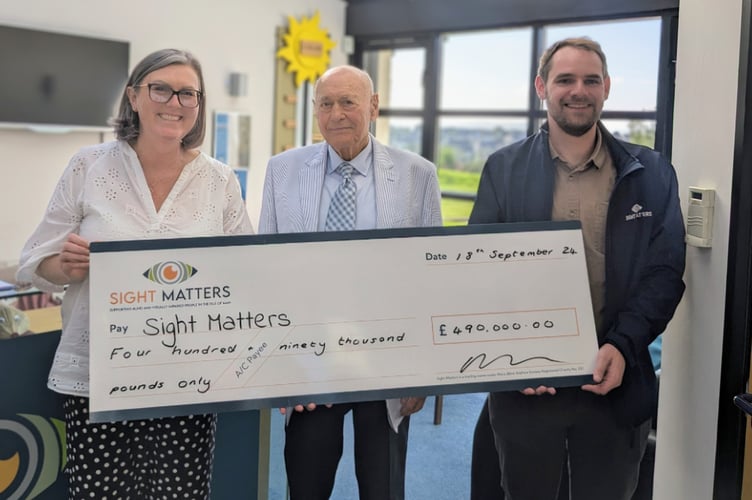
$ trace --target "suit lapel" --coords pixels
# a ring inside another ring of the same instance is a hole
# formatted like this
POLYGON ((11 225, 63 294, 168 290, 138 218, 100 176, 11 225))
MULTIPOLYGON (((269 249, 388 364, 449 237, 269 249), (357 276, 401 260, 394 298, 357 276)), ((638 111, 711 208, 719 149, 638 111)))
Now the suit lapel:
POLYGON ((318 219, 320 206, 321 196, 326 169, 326 143, 322 142, 322 147, 318 149, 317 153, 308 159, 300 170, 299 181, 299 185, 301 218, 302 226, 301 231, 308 232, 315 232, 318 228, 318 219))

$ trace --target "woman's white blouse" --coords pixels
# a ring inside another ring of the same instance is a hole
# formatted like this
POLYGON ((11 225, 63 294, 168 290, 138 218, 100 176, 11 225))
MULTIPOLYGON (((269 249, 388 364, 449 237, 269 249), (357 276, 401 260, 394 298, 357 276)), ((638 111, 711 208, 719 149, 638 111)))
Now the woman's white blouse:
MULTIPOLYGON (((36 272, 39 263, 49 256, 60 253, 68 235, 75 232, 88 241, 100 241, 208 236, 228 234, 250 234, 252 229, 237 179, 230 167, 202 153, 185 167, 160 209, 156 211, 137 155, 127 142, 114 141, 81 149, 72 159, 60 179, 41 222, 27 242, 22 252, 17 277, 20 282, 31 283, 43 290, 59 292, 62 288, 43 279, 36 272)), ((89 279, 81 283, 72 284, 67 288, 62 305, 62 335, 49 376, 48 385, 51 389, 64 394, 88 396, 89 364, 89 326, 88 321, 89 279)))

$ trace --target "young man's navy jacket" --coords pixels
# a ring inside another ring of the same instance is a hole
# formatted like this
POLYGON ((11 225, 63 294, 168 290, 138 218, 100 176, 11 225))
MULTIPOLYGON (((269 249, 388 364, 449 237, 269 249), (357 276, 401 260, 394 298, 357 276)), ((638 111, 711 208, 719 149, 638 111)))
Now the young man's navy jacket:
MULTIPOLYGON (((663 331, 674 313, 684 291, 683 275, 685 262, 684 227, 677 190, 676 174, 671 164, 655 150, 615 139, 599 121, 602 138, 612 157, 616 172, 616 177, 608 208, 605 243, 605 303, 602 326, 598 334, 599 344, 609 343, 617 347, 627 362, 622 385, 608 394, 619 420, 630 425, 640 424, 653 415, 656 402, 656 380, 647 346, 663 331)), ((548 127, 544 125, 537 133, 519 142, 498 150, 489 157, 484 167, 475 204, 469 220, 469 224, 551 220, 555 170, 549 147, 548 127)))

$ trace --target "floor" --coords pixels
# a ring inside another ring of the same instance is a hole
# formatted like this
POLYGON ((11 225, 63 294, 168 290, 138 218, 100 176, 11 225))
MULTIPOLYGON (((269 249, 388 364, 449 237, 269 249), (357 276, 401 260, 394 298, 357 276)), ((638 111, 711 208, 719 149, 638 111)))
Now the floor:
MULTIPOLYGON (((406 477, 406 500, 460 500, 469 498, 471 445, 475 422, 485 399, 485 393, 447 395, 443 399, 441 424, 434 425, 434 397, 429 397, 424 408, 411 417, 406 477)), ((286 500, 286 483, 282 453, 284 416, 273 414, 272 420, 269 500, 286 500)), ((347 418, 345 428, 345 452, 339 466, 332 500, 356 500, 357 487, 353 469, 351 421, 347 418)))

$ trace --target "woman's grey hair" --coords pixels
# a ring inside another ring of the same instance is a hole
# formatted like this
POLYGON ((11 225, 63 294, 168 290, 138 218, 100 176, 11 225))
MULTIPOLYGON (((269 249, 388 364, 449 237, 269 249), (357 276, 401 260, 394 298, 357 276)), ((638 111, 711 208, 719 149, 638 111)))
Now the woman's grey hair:
POLYGON ((188 65, 195 70, 199 79, 199 89, 202 93, 199 103, 198 117, 193 127, 181 141, 183 149, 196 148, 202 144, 205 136, 206 122, 206 115, 203 73, 199 62, 191 53, 177 49, 162 49, 149 54, 136 65, 131 74, 121 97, 118 115, 111 120, 117 138, 132 143, 137 139, 140 133, 140 123, 138 114, 132 108, 128 94, 127 89, 140 84, 147 75, 155 71, 171 65, 188 65))

